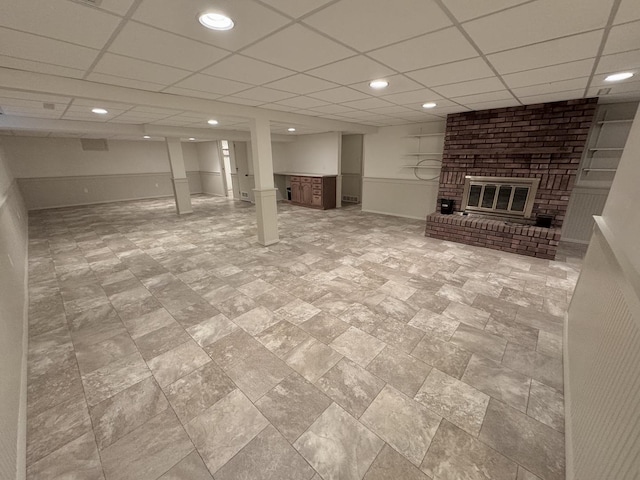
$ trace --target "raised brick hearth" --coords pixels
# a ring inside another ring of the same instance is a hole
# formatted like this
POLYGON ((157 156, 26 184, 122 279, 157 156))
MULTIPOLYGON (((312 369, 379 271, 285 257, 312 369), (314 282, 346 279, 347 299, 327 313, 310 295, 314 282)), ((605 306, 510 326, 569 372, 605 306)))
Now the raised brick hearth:
POLYGON ((554 259, 557 248, 561 235, 560 229, 552 228, 546 228, 524 225, 509 224, 504 221, 474 216, 452 215, 446 215, 435 213, 427 216, 427 236, 440 239, 453 241, 470 245, 480 246, 525 255, 549 259, 554 259))
POLYGON ((575 179, 595 112, 598 99, 580 99, 569 101, 450 114, 447 120, 438 198, 446 198, 455 200, 455 211, 459 211, 462 202, 465 175, 478 176, 540 178, 540 183, 533 206, 532 219, 541 214, 553 216, 552 230, 525 226, 513 227, 505 225, 504 221, 453 216, 445 223, 439 214, 427 216, 426 236, 495 248, 545 258, 554 258, 557 244, 575 179), (504 241, 499 243, 483 234, 472 235, 473 229, 493 232, 493 237, 510 238, 508 248, 504 241), (510 232, 511 228, 520 229, 520 233, 510 232), (498 230, 503 226, 508 230, 498 230))

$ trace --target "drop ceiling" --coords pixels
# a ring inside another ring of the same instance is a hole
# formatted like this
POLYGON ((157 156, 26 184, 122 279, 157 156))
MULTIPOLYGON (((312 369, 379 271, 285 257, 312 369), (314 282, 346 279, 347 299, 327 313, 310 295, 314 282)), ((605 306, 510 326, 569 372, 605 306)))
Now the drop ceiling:
MULTIPOLYGON (((96 6, 84 0, 4 0, 0 17, 0 67, 178 96, 202 99, 371 126, 384 126, 438 120, 449 113, 596 96, 601 88, 611 88, 603 101, 623 101, 640 99, 640 2, 636 0, 393 0, 188 0, 100 0, 96 6), (236 28, 226 32, 207 31, 197 22, 197 14, 214 9, 232 17, 236 28), (606 74, 629 70, 639 75, 621 83, 606 84, 606 74), (389 80, 389 87, 375 92, 368 85, 369 81, 381 78, 389 80), (439 105, 428 112, 420 106, 431 100, 439 105)), ((44 84, 39 90, 3 87, 0 75, 0 106, 5 118, 16 117, 203 129, 212 114, 125 102, 107 102, 98 98, 52 95, 44 84), (90 113, 96 105, 110 110, 106 117, 90 113)), ((218 128, 246 131, 249 127, 246 116, 222 115, 218 128)), ((297 127, 296 134, 324 131, 319 126, 292 125, 279 117, 273 132, 286 134, 289 126, 297 127)))

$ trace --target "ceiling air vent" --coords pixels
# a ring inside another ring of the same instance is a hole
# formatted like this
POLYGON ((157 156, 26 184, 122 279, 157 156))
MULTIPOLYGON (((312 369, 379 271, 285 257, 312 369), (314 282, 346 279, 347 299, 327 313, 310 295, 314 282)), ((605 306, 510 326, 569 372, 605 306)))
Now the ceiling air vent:
POLYGON ((93 139, 84 138, 80 139, 83 151, 108 151, 108 145, 106 139, 93 139))
POLYGON ((47 110, 55 110, 55 104, 53 103, 43 103, 43 108, 47 110))
POLYGON ((605 95, 609 94, 611 92, 611 88, 602 88, 598 90, 597 94, 598 96, 605 95))

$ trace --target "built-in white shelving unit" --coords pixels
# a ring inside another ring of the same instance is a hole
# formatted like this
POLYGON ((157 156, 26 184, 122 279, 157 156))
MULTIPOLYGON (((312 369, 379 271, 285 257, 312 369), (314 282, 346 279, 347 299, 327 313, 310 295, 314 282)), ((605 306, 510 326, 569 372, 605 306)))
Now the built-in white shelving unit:
POLYGON ((415 158, 416 164, 411 164, 401 165, 402 168, 412 168, 414 172, 415 177, 421 180, 430 181, 438 179, 440 175, 440 171, 442 164, 442 151, 429 151, 430 148, 437 147, 436 142, 440 144, 436 137, 444 137, 446 133, 440 132, 433 133, 422 133, 407 135, 407 138, 417 139, 417 149, 404 155, 415 158), (420 171, 425 172, 425 176, 420 176, 420 171), (430 170, 433 172, 428 172, 430 170))

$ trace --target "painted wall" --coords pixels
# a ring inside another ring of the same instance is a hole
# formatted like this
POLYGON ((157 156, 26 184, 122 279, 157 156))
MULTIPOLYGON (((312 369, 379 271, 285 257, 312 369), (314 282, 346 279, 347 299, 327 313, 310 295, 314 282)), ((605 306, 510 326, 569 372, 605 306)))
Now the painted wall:
POLYGON ((0 138, 0 380, 0 479, 23 479, 25 474, 26 410, 26 376, 27 300, 26 277, 27 255, 27 215, 20 193, 9 166, 8 156, 3 147, 4 142, 0 138))
POLYGON ((442 152, 444 136, 434 136, 418 138, 409 136, 424 133, 433 133, 444 132, 445 121, 379 128, 377 133, 364 135, 363 159, 364 167, 362 202, 363 211, 420 219, 425 219, 426 215, 435 211, 438 186, 439 169, 429 170, 416 170, 405 166, 417 164, 417 157, 409 155, 420 151, 435 152, 442 152), (416 177, 414 171, 422 178, 437 177, 433 180, 421 180, 416 177))
POLYGON ((217 140, 210 142, 200 142, 196 144, 197 152, 197 156, 202 186, 201 192, 212 195, 225 196, 224 185, 222 174, 223 174, 222 162, 217 140))
POLYGON ((342 190, 342 196, 358 197, 360 204, 362 197, 362 172, 363 150, 363 135, 355 134, 357 135, 342 135, 341 160, 342 190))
MULTIPOLYGON (((26 204, 29 209, 34 209, 166 196, 173 196, 167 150, 164 142, 120 141, 108 141, 109 151, 84 151, 78 138, 2 137, 11 163, 11 167, 19 183, 26 204)), ((183 142, 183 152, 191 193, 198 193, 202 191, 199 169, 197 145, 183 142)))
POLYGON ((638 415, 640 411, 640 241, 640 224, 638 220, 637 207, 640 197, 637 181, 640 176, 640 113, 637 113, 601 217, 597 218, 596 225, 568 313, 565 353, 565 376, 567 463, 567 480, 591 478, 636 479, 638 474, 640 422, 638 415))
POLYGON ((338 175, 341 143, 341 134, 337 132, 330 132, 321 134, 307 135, 298 135, 294 142, 272 143, 272 155, 274 159, 274 172, 313 173, 338 175))

